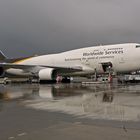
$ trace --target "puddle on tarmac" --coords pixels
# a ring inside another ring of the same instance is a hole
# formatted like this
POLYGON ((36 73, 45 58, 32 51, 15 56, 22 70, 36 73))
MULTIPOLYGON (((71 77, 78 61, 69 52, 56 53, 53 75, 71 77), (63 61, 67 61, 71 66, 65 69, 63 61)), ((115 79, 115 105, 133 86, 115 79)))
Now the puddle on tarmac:
POLYGON ((75 115, 79 117, 87 117, 93 119, 119 120, 136 121, 140 121, 140 85, 121 85, 99 84, 92 85, 70 84, 59 84, 49 85, 29 84, 14 84, 10 85, 1 85, 0 88, 0 112, 4 106, 3 102, 8 101, 17 101, 17 100, 22 103, 25 107, 30 108, 41 110, 57 111, 75 115))

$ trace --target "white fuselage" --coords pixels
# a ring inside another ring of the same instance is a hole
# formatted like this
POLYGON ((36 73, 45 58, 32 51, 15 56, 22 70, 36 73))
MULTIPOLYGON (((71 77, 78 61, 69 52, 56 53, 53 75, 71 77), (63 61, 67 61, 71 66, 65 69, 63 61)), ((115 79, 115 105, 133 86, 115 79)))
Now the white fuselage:
MULTIPOLYGON (((19 62, 19 64, 28 65, 51 66, 69 67, 72 66, 72 67, 81 66, 83 69, 83 73, 85 72, 94 73, 95 68, 99 74, 100 73, 104 72, 103 69, 102 64, 104 63, 111 62, 112 64, 113 70, 116 72, 126 72, 138 70, 140 69, 140 44, 130 43, 128 44, 124 44, 110 45, 91 47, 83 48, 69 51, 56 54, 52 54, 39 56, 33 57, 29 59, 19 62)), ((17 69, 8 69, 7 71, 8 73, 21 75, 24 73, 23 70, 17 69)))

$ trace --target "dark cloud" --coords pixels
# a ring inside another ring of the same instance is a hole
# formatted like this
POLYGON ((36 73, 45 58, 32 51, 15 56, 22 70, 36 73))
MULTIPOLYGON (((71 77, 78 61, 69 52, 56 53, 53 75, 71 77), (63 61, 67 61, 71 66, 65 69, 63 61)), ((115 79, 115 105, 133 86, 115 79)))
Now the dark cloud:
POLYGON ((135 42, 139 43, 140 37, 140 19, 139 15, 140 11, 139 4, 140 6, 140 1, 136 0, 131 1, 127 0, 76 0, 13 0, 0 0, 0 49, 9 56, 13 57, 20 56, 26 56, 36 54, 55 53, 72 49, 89 46, 101 44, 126 43, 124 42, 135 42))

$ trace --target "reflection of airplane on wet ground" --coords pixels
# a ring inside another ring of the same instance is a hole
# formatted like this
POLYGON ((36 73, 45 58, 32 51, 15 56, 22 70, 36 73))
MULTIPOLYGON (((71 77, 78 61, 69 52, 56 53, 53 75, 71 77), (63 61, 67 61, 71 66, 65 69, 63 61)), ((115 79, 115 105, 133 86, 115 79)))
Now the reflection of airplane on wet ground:
POLYGON ((89 93, 95 92, 99 90, 103 90, 103 89, 105 85, 97 85, 93 87, 90 87, 84 86, 80 84, 66 84, 52 85, 48 85, 32 84, 31 85, 27 84, 21 84, 23 85, 18 84, 14 84, 14 86, 9 84, 10 85, 0 85, 0 99, 6 100, 21 99, 55 99, 59 99, 67 97, 82 95, 86 92, 91 92, 89 93))
POLYGON ((59 74, 59 76, 61 76, 65 77, 79 75, 79 76, 86 75, 90 75, 96 72, 99 73, 104 73, 111 69, 115 72, 128 72, 138 70, 140 69, 140 44, 128 43, 130 44, 123 44, 111 45, 92 47, 83 48, 65 52, 57 54, 53 54, 38 56, 19 59, 7 59, 3 53, 1 51, 0 56, 1 61, 0 66, 0 75, 3 75, 5 73, 22 76, 35 77, 41 80, 56 80, 59 74))
POLYGON ((36 109, 58 111, 64 112, 77 115, 84 115, 99 119, 101 118, 108 119, 114 119, 119 120, 123 118, 123 117, 127 119, 128 120, 139 120, 139 115, 140 113, 139 109, 140 101, 139 103, 140 97, 140 89, 139 85, 127 86, 122 85, 118 87, 112 87, 113 85, 108 86, 108 84, 104 85, 105 84, 99 84, 92 86, 83 86, 80 84, 68 84, 44 85, 37 85, 39 84, 31 85, 25 84, 21 85, 17 84, 19 85, 10 86, 12 85, 3 86, 3 90, 1 87, 0 94, 1 100, 17 100, 24 103, 23 105, 36 109))
POLYGON ((5 85, 0 85, 0 99, 5 100, 23 99, 54 99, 68 97, 72 96, 76 96, 83 93, 81 91, 88 89, 86 87, 81 89, 80 88, 81 86, 77 84, 78 85, 72 86, 70 89, 69 85, 65 84, 67 85, 47 85, 49 86, 44 85, 34 84, 30 85, 26 84, 23 84, 21 85, 14 86, 10 85, 4 86, 5 85), (66 89, 69 88, 69 90, 66 89))

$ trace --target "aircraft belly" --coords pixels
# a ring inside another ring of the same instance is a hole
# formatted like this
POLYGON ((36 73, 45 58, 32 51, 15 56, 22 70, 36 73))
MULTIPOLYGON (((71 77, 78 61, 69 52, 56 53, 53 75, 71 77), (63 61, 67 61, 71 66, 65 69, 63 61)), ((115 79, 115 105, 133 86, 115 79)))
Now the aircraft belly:
POLYGON ((65 73, 60 73, 60 75, 65 76, 77 76, 90 75, 94 74, 94 71, 89 71, 85 72, 87 71, 81 71, 83 72, 79 72, 65 73))

